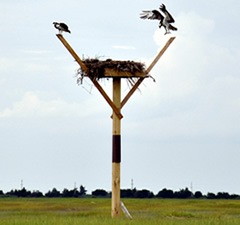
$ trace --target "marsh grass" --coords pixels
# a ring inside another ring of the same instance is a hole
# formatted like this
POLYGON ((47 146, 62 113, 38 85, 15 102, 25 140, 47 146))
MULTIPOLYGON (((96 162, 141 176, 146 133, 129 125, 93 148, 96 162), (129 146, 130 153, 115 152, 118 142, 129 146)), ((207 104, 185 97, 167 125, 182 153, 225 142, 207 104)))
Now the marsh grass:
POLYGON ((0 198, 0 225, 82 225, 80 224, 91 225, 95 224, 108 225, 114 224, 119 225, 144 225, 148 224, 153 225, 157 224, 172 225, 230 225, 240 225, 240 201, 236 200, 172 200, 150 199, 122 199, 133 217, 133 220, 129 220, 122 214, 120 219, 111 219, 111 199, 88 199, 42 198, 38 199, 14 198, 0 198))

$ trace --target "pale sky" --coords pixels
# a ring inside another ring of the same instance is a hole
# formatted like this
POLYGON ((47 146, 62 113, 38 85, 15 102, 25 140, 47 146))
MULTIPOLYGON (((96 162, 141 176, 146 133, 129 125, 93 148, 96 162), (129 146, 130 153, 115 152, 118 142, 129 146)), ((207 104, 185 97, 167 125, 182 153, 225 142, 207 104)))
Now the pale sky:
MULTIPOLYGON (((175 40, 151 72, 156 81, 147 78, 122 110, 122 143, 121 188, 130 188, 132 178, 137 189, 148 189, 156 193, 165 187, 176 191, 192 185, 193 191, 212 192, 225 192, 240 194, 240 117, 240 43, 239 20, 240 2, 236 0, 224 1, 210 0, 197 2, 188 0, 163 2, 174 17, 179 31, 164 36, 164 29, 158 30, 158 21, 146 21, 139 18, 141 10, 157 9, 162 2, 137 0, 133 1, 60 0, 56 1, 0 0, 0 91, 0 136, 1 140, 0 179, 0 190, 7 191, 21 188, 21 179, 27 190, 39 190, 45 193, 54 187, 61 191, 65 188, 72 189, 75 182, 78 187, 82 185, 90 192, 100 187, 111 192, 112 126, 111 109, 87 77, 81 87, 76 84, 76 73, 78 65, 57 38, 52 22, 66 22, 72 34, 63 34, 66 39, 80 56, 104 59, 111 58, 115 60, 131 60, 143 62, 148 66, 170 37, 175 36, 175 40)), ((111 96, 111 80, 99 82, 111 96)), ((122 98, 130 90, 123 79, 122 98)))

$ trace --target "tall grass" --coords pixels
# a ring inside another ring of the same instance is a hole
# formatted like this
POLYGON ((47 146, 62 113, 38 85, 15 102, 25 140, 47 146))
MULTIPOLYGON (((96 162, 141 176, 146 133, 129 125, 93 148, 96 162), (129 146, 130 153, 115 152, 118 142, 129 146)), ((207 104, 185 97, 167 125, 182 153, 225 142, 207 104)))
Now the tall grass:
POLYGON ((153 225, 160 225, 158 224, 170 225, 240 225, 240 201, 236 200, 182 200, 138 199, 122 199, 133 217, 133 220, 128 220, 123 213, 119 219, 111 219, 111 200, 109 199, 51 199, 47 198, 37 199, 2 198, 0 201, 0 225, 82 225, 96 225, 94 224, 109 225, 113 224, 120 225, 144 225, 148 224, 153 225))

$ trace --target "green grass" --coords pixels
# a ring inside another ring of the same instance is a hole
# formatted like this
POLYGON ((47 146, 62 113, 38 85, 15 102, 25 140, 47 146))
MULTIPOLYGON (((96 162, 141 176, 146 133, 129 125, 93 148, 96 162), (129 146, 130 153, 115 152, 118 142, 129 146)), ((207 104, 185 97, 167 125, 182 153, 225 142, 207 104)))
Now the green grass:
POLYGON ((60 198, 56 199, 44 198, 39 199, 11 198, 0 198, 0 225, 82 225, 80 224, 89 225, 97 224, 106 225, 144 225, 148 224, 153 225, 157 225, 161 224, 166 225, 240 225, 240 200, 172 200, 150 199, 123 199, 123 201, 133 217, 133 220, 128 220, 122 212, 120 219, 111 219, 111 199, 66 199, 60 198))

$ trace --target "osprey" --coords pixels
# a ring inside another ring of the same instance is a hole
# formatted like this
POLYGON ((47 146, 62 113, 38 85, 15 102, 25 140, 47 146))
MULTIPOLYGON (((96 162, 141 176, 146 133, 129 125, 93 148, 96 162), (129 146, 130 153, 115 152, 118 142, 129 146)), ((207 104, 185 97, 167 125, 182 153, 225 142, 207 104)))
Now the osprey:
POLYGON ((176 22, 175 21, 172 16, 167 10, 165 5, 163 3, 160 7, 160 10, 165 14, 165 18, 158 10, 142 11, 141 15, 140 13, 140 18, 143 19, 160 20, 159 27, 160 29, 162 26, 164 27, 166 31, 165 34, 169 34, 170 32, 170 30, 176 31, 178 29, 171 24, 172 23, 176 22))
POLYGON ((60 22, 62 23, 54 22, 53 23, 55 28, 59 30, 59 33, 60 35, 63 31, 71 33, 69 29, 68 30, 68 26, 64 23, 60 22))

